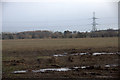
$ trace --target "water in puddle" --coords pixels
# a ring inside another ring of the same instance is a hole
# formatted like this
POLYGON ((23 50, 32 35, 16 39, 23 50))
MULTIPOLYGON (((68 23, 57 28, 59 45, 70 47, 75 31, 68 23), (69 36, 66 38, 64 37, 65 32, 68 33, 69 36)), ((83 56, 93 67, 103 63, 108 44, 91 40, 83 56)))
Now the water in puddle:
POLYGON ((112 67, 116 67, 120 65, 117 64, 111 64, 112 67))
POLYGON ((64 54, 66 55, 69 54, 65 52, 64 54))
MULTIPOLYGON (((55 57, 67 56, 68 53, 63 53, 65 54, 57 54, 52 56, 56 56, 55 57)), ((87 55, 89 53, 75 53, 73 54, 69 54, 72 55, 87 55)))
POLYGON ((20 71, 16 71, 12 72, 15 74, 20 73, 26 73, 28 71, 26 70, 22 70, 20 71))
MULTIPOLYGON (((49 68, 37 70, 32 70, 32 72, 36 72, 34 73, 40 72, 53 71, 59 71, 57 72, 65 71, 74 70, 79 68, 84 69, 89 66, 81 66, 83 67, 79 67, 67 68, 49 68)), ((17 71, 11 72, 15 74, 18 73, 27 73, 29 71, 25 70, 21 70, 23 71, 17 71)))
POLYGON ((105 65, 105 67, 109 68, 111 66, 109 65, 105 65))
POLYGON ((85 69, 86 67, 90 67, 88 66, 83 66, 80 68, 85 69))
POLYGON ((67 55, 58 54, 57 55, 53 55, 53 56, 58 57, 62 56, 66 56, 67 55))
MULTIPOLYGON (((92 54, 93 56, 106 54, 117 54, 115 53, 107 53, 101 52, 103 53, 94 53, 92 54)), ((67 56, 68 53, 63 53, 65 54, 57 54, 52 56, 56 56, 55 57, 67 56)), ((90 53, 72 53, 74 54, 69 54, 72 55, 88 55, 90 53)))
POLYGON ((117 64, 109 64, 111 65, 106 64, 105 67, 109 68, 110 67, 117 67, 119 65, 117 64))
POLYGON ((73 55, 87 55, 89 53, 73 53, 75 54, 70 54, 73 55))
MULTIPOLYGON (((93 56, 97 55, 108 54, 117 54, 115 53, 93 53, 92 55, 95 55, 93 56)), ((91 55, 89 53, 75 53, 70 55, 89 55, 87 54, 91 55)))
POLYGON ((53 71, 68 71, 72 69, 66 68, 47 68, 49 69, 45 69, 35 70, 31 70, 34 72, 40 72, 53 71))
POLYGON ((109 54, 116 54, 114 53, 94 53, 91 55, 98 55, 109 54))
POLYGON ((96 76, 96 78, 112 78, 112 76, 96 76))
MULTIPOLYGON (((80 66, 82 67, 78 67, 68 68, 49 68, 37 70, 33 70, 31 71, 35 73, 40 72, 53 71, 59 71, 57 72, 66 71, 80 69, 85 69, 91 67, 89 66, 80 66)), ((25 73, 29 72, 26 70, 23 70, 19 71, 15 71, 11 73, 17 74, 24 73, 25 73)), ((115 67, 119 65, 115 64, 110 65, 106 64, 105 67, 113 67, 114 66, 115 67)))
POLYGON ((75 69, 81 68, 79 67, 72 67, 75 69))

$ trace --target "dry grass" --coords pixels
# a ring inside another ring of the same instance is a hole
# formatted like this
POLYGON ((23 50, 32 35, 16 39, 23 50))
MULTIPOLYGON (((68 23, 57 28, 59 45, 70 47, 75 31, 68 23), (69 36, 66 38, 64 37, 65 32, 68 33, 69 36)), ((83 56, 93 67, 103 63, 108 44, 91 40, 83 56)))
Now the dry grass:
POLYGON ((116 37, 112 37, 114 38, 87 38, 71 39, 31 39, 15 40, 5 40, 1 41, 3 42, 3 50, 27 50, 40 49, 44 49, 42 50, 46 49, 48 50, 61 49, 65 49, 74 48, 78 49, 87 48, 93 48, 108 47, 118 47, 118 38, 116 37))

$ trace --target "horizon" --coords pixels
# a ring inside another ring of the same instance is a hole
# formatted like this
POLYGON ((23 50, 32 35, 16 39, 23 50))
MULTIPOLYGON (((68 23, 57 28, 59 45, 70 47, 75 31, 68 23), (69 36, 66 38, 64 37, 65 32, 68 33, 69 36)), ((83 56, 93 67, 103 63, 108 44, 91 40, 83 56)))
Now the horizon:
POLYGON ((96 21, 99 25, 97 27, 98 30, 103 30, 111 28, 114 29, 118 29, 118 10, 117 12, 118 7, 117 2, 93 2, 78 2, 73 0, 67 1, 68 0, 62 1, 56 1, 51 2, 47 0, 45 2, 43 1, 36 3, 38 2, 3 2, 2 5, 2 11, 3 17, 2 24, 3 22, 2 32, 19 32, 28 31, 43 30, 54 31, 58 31, 62 32, 67 30, 72 31, 79 31, 83 32, 90 31, 92 30, 92 26, 91 24, 92 22, 93 12, 96 12, 96 17, 100 19, 96 20, 96 21))
MULTIPOLYGON (((26 32, 30 32, 43 31, 49 31, 54 33, 55 32, 60 32, 64 33, 66 31, 75 32, 71 30, 58 31, 46 30, 36 30, 33 31, 31 30, 32 31, 28 30, 28 31, 24 31, 16 32, 1 32, 4 33, 19 33, 26 32)), ((98 31, 102 31, 113 30, 118 30, 120 29, 116 29, 108 28, 109 29, 105 29, 97 30, 98 31)), ((93 32, 91 31, 82 31, 74 30, 77 32, 85 33, 86 32, 93 32)), ((95 32, 96 32, 96 31, 95 31, 95 32)))

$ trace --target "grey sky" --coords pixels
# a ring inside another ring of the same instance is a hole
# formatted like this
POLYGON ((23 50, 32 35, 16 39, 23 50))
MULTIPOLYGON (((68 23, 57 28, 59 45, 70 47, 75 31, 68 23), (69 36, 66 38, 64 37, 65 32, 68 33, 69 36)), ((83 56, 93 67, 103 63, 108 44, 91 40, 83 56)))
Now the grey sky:
POLYGON ((17 32, 31 30, 42 30, 61 31, 68 30, 75 31, 73 30, 82 31, 90 31, 92 27, 91 25, 92 21, 90 18, 91 18, 93 14, 92 14, 94 10, 96 13, 96 17, 101 18, 97 20, 97 23, 100 24, 96 27, 99 29, 118 28, 117 24, 118 22, 117 17, 118 19, 118 13, 117 8, 118 10, 117 1, 116 3, 108 2, 76 2, 72 0, 69 1, 53 2, 48 1, 44 2, 4 2, 2 7, 3 21, 3 32, 17 32))

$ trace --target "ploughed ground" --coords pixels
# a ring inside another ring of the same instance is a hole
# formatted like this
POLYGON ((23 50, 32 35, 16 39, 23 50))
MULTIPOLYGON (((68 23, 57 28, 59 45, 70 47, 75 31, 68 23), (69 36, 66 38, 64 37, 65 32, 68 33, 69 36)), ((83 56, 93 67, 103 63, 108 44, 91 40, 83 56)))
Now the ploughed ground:
POLYGON ((119 52, 117 47, 105 47, 103 48, 94 48, 76 49, 66 49, 48 50, 35 50, 29 51, 25 50, 17 51, 4 51, 3 49, 3 78, 117 78, 119 77, 119 73, 120 67, 118 63, 119 61, 119 56, 120 56, 118 52, 119 52))

